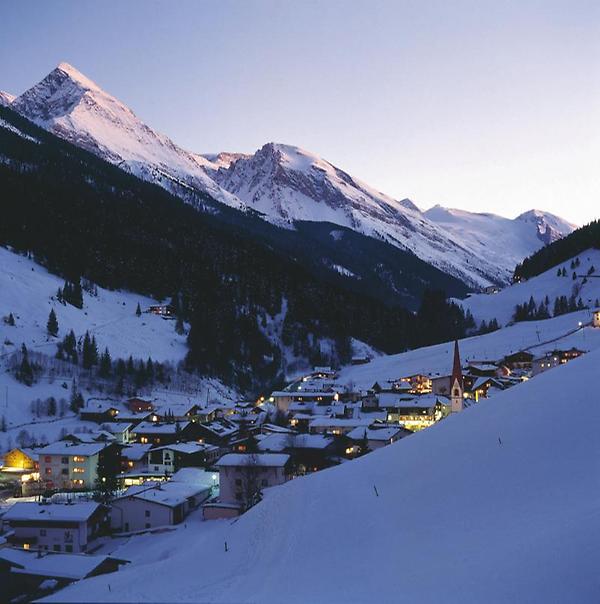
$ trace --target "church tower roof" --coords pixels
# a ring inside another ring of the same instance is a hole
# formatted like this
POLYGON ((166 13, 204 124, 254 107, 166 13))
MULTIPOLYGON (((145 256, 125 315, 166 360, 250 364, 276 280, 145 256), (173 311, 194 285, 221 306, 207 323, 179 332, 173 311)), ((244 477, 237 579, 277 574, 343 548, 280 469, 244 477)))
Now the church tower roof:
POLYGON ((463 379, 458 340, 455 340, 454 351, 454 355, 452 375, 451 379, 452 385, 457 380, 462 390, 463 387, 463 379))

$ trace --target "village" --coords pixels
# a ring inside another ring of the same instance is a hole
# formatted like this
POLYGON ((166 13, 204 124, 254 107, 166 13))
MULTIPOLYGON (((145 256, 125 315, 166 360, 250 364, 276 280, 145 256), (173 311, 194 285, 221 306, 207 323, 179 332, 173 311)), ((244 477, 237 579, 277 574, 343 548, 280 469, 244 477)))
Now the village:
MULTIPOLYGON (((552 348, 537 356, 532 351, 520 350, 500 358, 462 361, 459 341, 453 343, 451 360, 444 374, 430 372, 425 365, 422 372, 403 375, 399 366, 397 377, 362 390, 340 379, 340 372, 330 367, 318 367, 290 382, 285 388, 255 400, 217 403, 150 400, 141 396, 118 401, 90 398, 79 412, 79 420, 96 428, 76 430, 43 447, 18 447, 2 453, 0 504, 0 576, 10 574, 10 585, 16 594, 34 594, 49 581, 57 588, 83 578, 115 571, 129 560, 111 554, 105 544, 118 537, 153 534, 186 522, 192 517, 201 522, 237 518, 267 495, 269 490, 295 479, 340 464, 344 464, 428 428, 454 414, 585 354, 584 347, 552 348)), ((352 367, 367 366, 372 360, 366 355, 353 357, 352 367)), ((600 309, 595 309, 588 328, 600 328, 600 309)))

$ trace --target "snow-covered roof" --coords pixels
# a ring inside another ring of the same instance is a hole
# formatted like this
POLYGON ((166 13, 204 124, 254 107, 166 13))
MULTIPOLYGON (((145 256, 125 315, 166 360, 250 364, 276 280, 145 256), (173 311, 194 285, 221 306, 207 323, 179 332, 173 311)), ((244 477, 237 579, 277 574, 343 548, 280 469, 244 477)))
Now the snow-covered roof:
POLYGON ((93 502, 77 502, 69 504, 42 504, 34 502, 19 502, 14 504, 3 516, 3 520, 14 521, 32 521, 30 520, 53 522, 69 521, 72 522, 83 522, 87 520, 100 508, 100 504, 93 502))
POLYGON ((11 548, 1 548, 0 553, 0 559, 8 562, 15 567, 12 572, 19 574, 42 576, 50 578, 79 580, 86 577, 107 560, 113 559, 123 563, 127 561, 113 558, 109 556, 81 554, 73 554, 46 552, 40 556, 37 552, 29 552, 23 549, 11 548))
POLYGON ((330 445, 333 441, 333 438, 318 434, 282 434, 274 433, 263 437, 259 440, 258 447, 261 451, 274 451, 279 452, 289 448, 300 449, 323 449, 330 445))
POLYGON ((368 440, 376 440, 387 441, 399 435, 407 435, 411 433, 410 431, 401 426, 389 426, 385 427, 358 427, 347 434, 348 438, 355 440, 362 440, 365 436, 365 432, 368 440))
POLYGON ((153 503, 170 507, 174 507, 183 503, 191 497, 197 496, 210 490, 210 485, 202 484, 196 484, 184 481, 168 481, 164 482, 153 483, 149 488, 148 484, 132 486, 120 497, 116 501, 122 500, 131 497, 153 503))
POLYGON ((67 455, 88 456, 92 456, 98 453, 108 446, 108 443, 102 442, 86 443, 74 444, 68 441, 57 441, 46 446, 38 450, 38 455, 67 455))
POLYGON ((182 422, 164 423, 143 421, 132 430, 134 433, 161 434, 175 434, 178 430, 182 430, 187 427, 191 423, 186 421, 182 422))
POLYGON ((138 461, 144 458, 148 452, 152 448, 152 444, 132 443, 122 449, 121 454, 124 458, 134 461, 138 461))
POLYGON ((289 461, 290 456, 286 454, 270 454, 266 453, 250 454, 237 454, 231 453, 223 456, 219 460, 215 465, 219 467, 254 466, 253 465, 264 467, 282 467, 289 461))
POLYGON ((210 445, 205 443, 189 442, 183 442, 170 445, 165 445, 160 447, 156 447, 153 451, 163 450, 166 449, 184 454, 193 454, 210 450, 214 450, 218 448, 213 445, 210 445))
POLYGON ((343 427, 366 426, 370 425, 373 420, 368 418, 335 418, 317 417, 310 422, 310 427, 343 427))
POLYGON ((170 482, 182 482, 194 485, 207 486, 212 487, 218 478, 218 473, 213 472, 209 472, 202 468, 190 467, 184 467, 175 472, 170 478, 170 482))

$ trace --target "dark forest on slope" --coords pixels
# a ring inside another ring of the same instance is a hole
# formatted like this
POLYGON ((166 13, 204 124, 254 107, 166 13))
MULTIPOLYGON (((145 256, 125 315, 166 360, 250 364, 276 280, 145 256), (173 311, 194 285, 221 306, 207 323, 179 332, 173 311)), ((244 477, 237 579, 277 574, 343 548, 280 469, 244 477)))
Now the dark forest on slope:
POLYGON ((321 275, 306 269, 305 259, 296 249, 275 248, 273 239, 252 237, 236 226, 234 220, 224 221, 213 214, 200 212, 155 185, 148 184, 34 126, 10 110, 0 107, 0 116, 40 142, 31 141, 0 127, 0 192, 2 203, 0 243, 31 254, 50 270, 75 282, 82 276, 112 290, 122 288, 175 302, 178 314, 190 323, 188 366, 249 390, 269 384, 279 379, 282 369, 281 348, 262 334, 263 322, 280 312, 283 299, 288 303, 281 338, 296 354, 316 363, 349 361, 351 336, 390 353, 451 338, 465 332, 466 322, 458 307, 446 303, 442 292, 423 290, 423 301, 417 315, 399 306, 397 299, 386 305, 379 296, 356 291, 332 271, 321 275), (333 353, 323 358, 318 345, 322 337, 334 341, 333 353))
POLYGON ((596 220, 574 231, 567 236, 548 245, 526 259, 515 268, 514 279, 528 279, 544 272, 568 260, 590 248, 600 249, 600 221, 596 220))

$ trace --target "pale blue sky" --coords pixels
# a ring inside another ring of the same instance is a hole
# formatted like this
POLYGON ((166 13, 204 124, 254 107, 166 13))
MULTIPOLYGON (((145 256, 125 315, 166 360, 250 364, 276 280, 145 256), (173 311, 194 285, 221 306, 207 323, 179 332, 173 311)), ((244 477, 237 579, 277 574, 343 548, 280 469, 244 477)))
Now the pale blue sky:
POLYGON ((258 0, 216 1, 14 1, 0 0, 0 88, 19 95, 62 61, 68 61, 116 97, 128 104, 140 118, 187 149, 202 152, 225 150, 251 152, 270 140, 297 145, 316 153, 395 198, 409 197, 423 208, 436 203, 476 211, 489 211, 511 217, 532 207, 550 210, 580 224, 600 215, 600 2, 583 0, 509 1, 284 1, 258 0))

